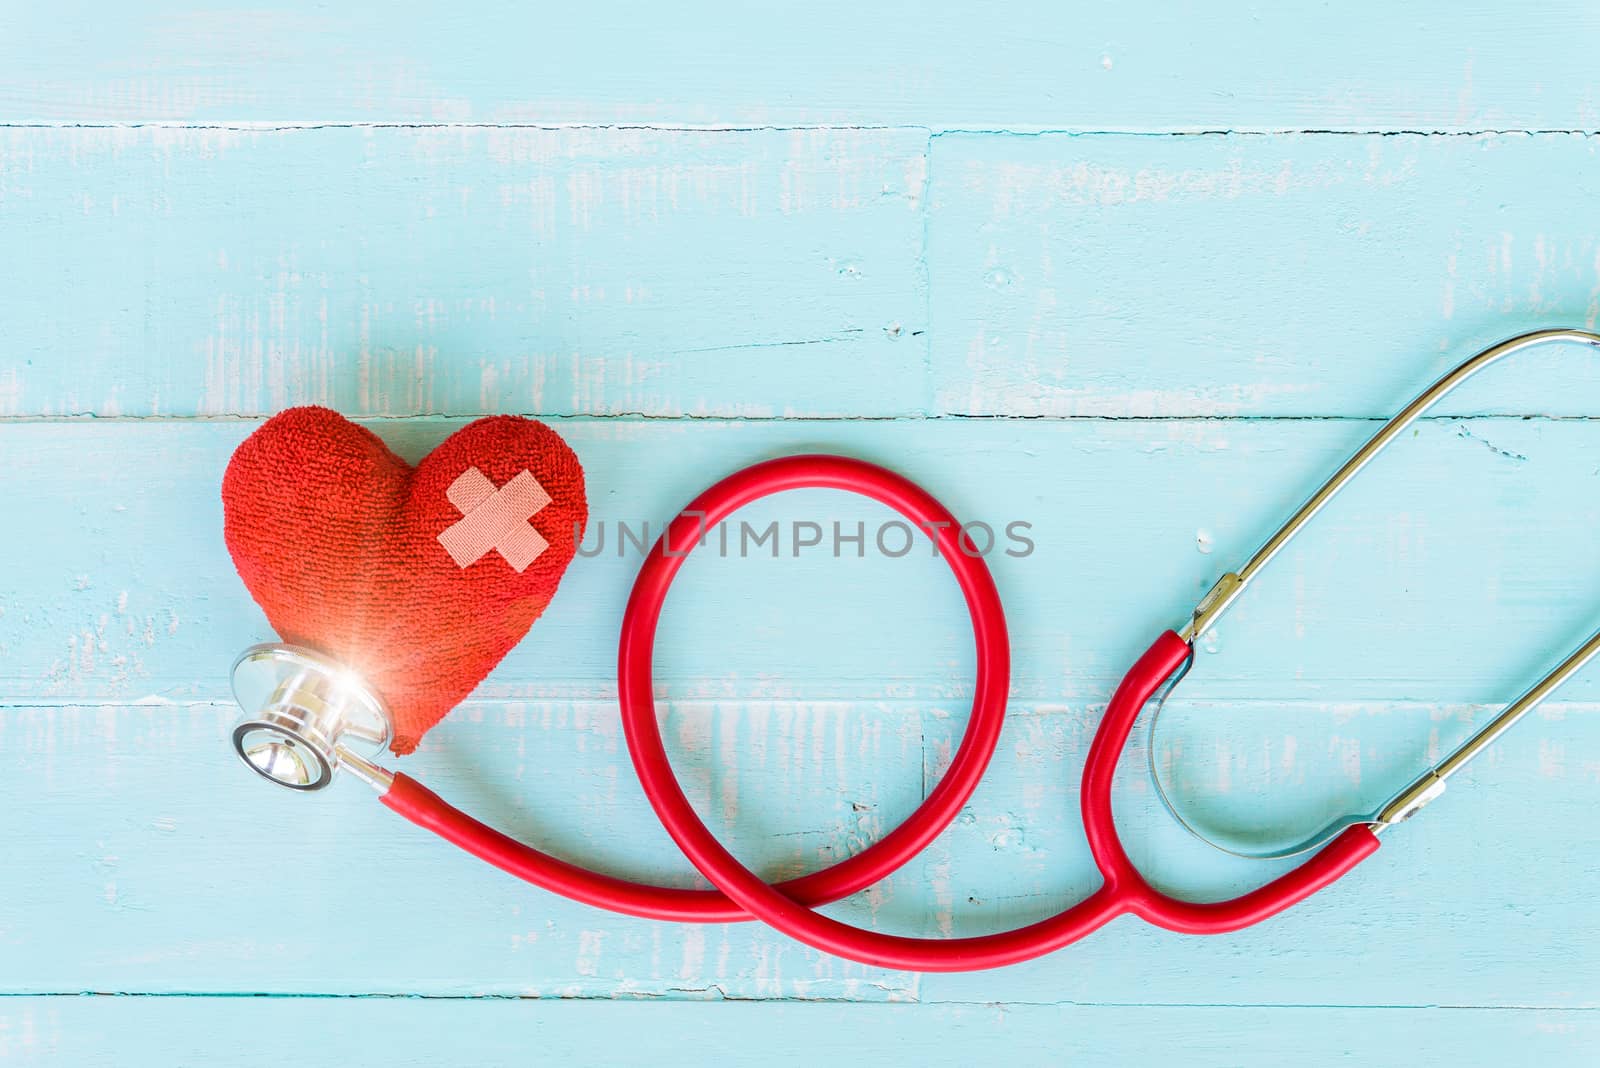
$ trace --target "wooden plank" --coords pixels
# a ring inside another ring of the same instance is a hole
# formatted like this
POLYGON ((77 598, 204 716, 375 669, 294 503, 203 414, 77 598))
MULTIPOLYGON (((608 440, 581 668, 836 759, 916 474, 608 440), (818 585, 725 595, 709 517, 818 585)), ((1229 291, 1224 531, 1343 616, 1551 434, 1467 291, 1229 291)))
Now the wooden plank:
MULTIPOLYGON (((594 531, 609 529, 604 552, 575 562, 549 612, 479 692, 483 697, 610 697, 618 620, 640 558, 617 530, 659 526, 715 478, 762 457, 825 448, 883 462, 922 482, 967 522, 1030 523, 1031 554, 1009 558, 1002 535, 989 561, 1008 608, 1014 648, 1013 694, 1023 699, 1101 701, 1158 630, 1181 623, 1218 574, 1237 565, 1374 427, 1351 421, 954 420, 721 423, 710 421, 567 420, 559 424, 586 465, 594 531)), ((1600 561, 1591 550, 1600 503, 1584 491, 1600 469, 1600 423, 1483 419, 1424 423, 1349 490, 1264 575, 1208 640, 1187 692, 1194 697, 1487 703, 1508 698, 1595 628, 1600 561)), ((0 693, 27 702, 227 698, 227 668, 240 650, 272 635, 235 576, 221 540, 217 488, 230 451, 251 427, 244 422, 127 422, 0 426, 0 497, 29 516, 6 532, 13 566, 0 574, 0 693)), ((676 698, 956 698, 969 692, 970 634, 957 591, 930 551, 889 558, 873 544, 889 513, 868 502, 817 491, 768 502, 739 517, 756 531, 782 523, 783 556, 753 547, 742 560, 736 527, 727 554, 692 558, 667 608, 656 663, 663 694, 676 698), (833 558, 831 523, 870 532, 864 557, 833 558), (829 534, 822 547, 793 556, 793 522, 818 521, 829 534)), ((377 424, 388 441, 415 459, 461 424, 452 420, 377 424)), ((1591 673, 1571 683, 1570 700, 1600 700, 1600 678, 1591 673)))
MULTIPOLYGON (((768 997, 1029 999, 1044 988, 1083 1000, 1192 1002, 1202 974, 1208 997, 1232 1003, 1405 1003, 1425 960, 1430 1004, 1595 1005, 1597 994, 1549 957, 1594 946, 1592 821, 1600 678, 1578 678, 1546 721, 1521 730, 1478 771, 1485 784, 1404 831, 1361 876, 1263 929, 1222 940, 1181 940, 1123 920, 1080 948, 1000 976, 929 979, 838 963, 763 930, 673 928, 605 916, 525 889, 402 828, 357 790, 315 799, 279 796, 243 774, 227 753, 226 668, 239 648, 270 635, 238 586, 219 541, 215 484, 243 423, 11 423, 0 438, 0 497, 27 509, 7 537, 18 566, 0 578, 3 691, 0 802, 30 864, 6 877, 0 937, 25 968, 2 973, 7 991, 236 991, 261 992, 603 995, 689 991, 768 997), (295 878, 283 887, 285 824, 295 878)), ((1317 792, 1366 805, 1514 693, 1593 626, 1595 509, 1571 492, 1600 470, 1600 432, 1594 422, 1485 419, 1425 424, 1305 535, 1207 642, 1166 746, 1188 796, 1215 819, 1315 825, 1317 792), (1254 702, 1234 735, 1213 725, 1241 699, 1254 702)), ((1014 719, 998 762, 964 822, 916 868, 841 914, 903 932, 983 931, 1043 914, 1094 885, 1072 802, 1090 724, 1125 665, 1370 427, 1357 421, 932 421, 830 424, 827 446, 897 464, 969 516, 1026 516, 1037 544, 1028 558, 994 558, 1015 641, 1014 719)), ((656 661, 686 777, 722 831, 775 873, 858 844, 907 812, 947 759, 970 668, 962 610, 936 559, 820 556, 693 559, 672 602, 656 661)), ((484 689, 405 765, 446 792, 569 855, 631 873, 687 876, 636 790, 612 713, 614 631, 636 558, 580 559, 551 612, 484 689)), ((561 423, 588 467, 597 519, 656 522, 731 463, 820 445, 815 424, 574 420, 561 423)), ((1187 840, 1161 814, 1131 756, 1124 805, 1137 856, 1163 884, 1203 896, 1231 892, 1263 876, 1187 840)), ((749 516, 874 521, 880 514, 815 494, 749 516)), ((457 423, 382 424, 401 451, 416 457, 457 423)))
MULTIPOLYGON (((408 4, 372 12, 293 0, 264 8, 69 4, 0 12, 0 547, 0 840, 0 1064, 279 1064, 289 1055, 345 1063, 939 1063, 1392 1062, 1398 1049, 1463 1063, 1591 1064, 1596 1046, 1600 766, 1600 672, 1585 673, 1350 879, 1272 924, 1221 939, 1179 939, 1126 919, 1050 959, 993 974, 923 977, 842 963, 757 926, 677 927, 616 918, 522 887, 398 823, 350 783, 317 798, 283 797, 246 776, 227 752, 226 664, 266 631, 220 548, 216 481, 252 417, 311 400, 367 417, 413 457, 477 412, 536 411, 558 419, 586 462, 599 525, 658 523, 716 475, 763 456, 827 446, 901 467, 973 519, 1029 522, 1035 553, 994 559, 1016 642, 1013 708, 991 775, 951 831, 901 874, 831 913, 879 929, 942 937, 991 931, 1046 915, 1096 884, 1075 812, 1081 762, 1106 695, 1129 660, 1424 379, 1506 332, 1600 316, 1595 5, 1563 0, 1533 12, 1480 1, 1271 10, 1236 3, 1167 13, 1012 1, 969 10, 832 2, 732 18, 724 8, 408 4)), ((1595 626, 1599 373, 1591 352, 1532 355, 1460 396, 1322 518, 1207 641, 1159 736, 1130 745, 1117 810, 1134 857, 1161 887, 1203 899, 1235 893, 1278 870, 1213 853, 1173 824, 1147 785, 1148 750, 1207 824, 1289 838, 1335 811, 1372 806, 1595 626)), ((865 556, 694 560, 674 597, 657 661, 670 746, 691 795, 718 833, 774 878, 853 852, 907 814, 949 764, 972 669, 961 607, 938 560, 865 556)), ((623 874, 694 884, 635 785, 612 706, 616 622, 638 559, 613 551, 579 563, 538 632, 403 765, 458 801, 562 855, 623 874)), ((882 512, 813 493, 750 511, 748 519, 878 524, 882 512)))
MULTIPOLYGON (((1600 940, 1591 891, 1599 874, 1600 706, 1561 704, 1513 732, 1423 817, 1395 832, 1362 870, 1281 918, 1246 932, 1210 939, 1177 937, 1126 918, 1049 958, 998 972, 934 977, 868 968, 819 954, 759 925, 682 926, 616 917, 526 887, 401 823, 352 781, 312 798, 275 791, 241 769, 226 748, 232 710, 214 705, 0 709, 0 803, 15 864, 0 879, 0 983, 5 993, 178 993, 697 998, 1134 1004, 1600 1006, 1596 975, 1552 962, 1589 959, 1600 940)), ((856 849, 903 818, 946 763, 960 711, 953 703, 726 702, 672 704, 664 709, 675 762, 702 812, 741 855, 776 877, 856 849)), ((1016 703, 988 778, 951 831, 888 883, 829 911, 853 924, 930 937, 986 933, 1044 917, 1087 894, 1098 882, 1077 819, 1076 785, 1099 707, 1016 703)), ((653 818, 633 776, 609 702, 479 702, 447 721, 404 766, 447 797, 563 856, 619 874, 686 885, 691 874, 653 818)), ((1243 819, 1286 830, 1319 797, 1354 803, 1392 788, 1487 710, 1434 704, 1255 704, 1239 712, 1233 704, 1186 707, 1159 745, 1182 750, 1190 800, 1204 805, 1227 774, 1226 800, 1243 819)), ((1199 899, 1217 899, 1257 884, 1284 866, 1232 859, 1188 838, 1155 802, 1135 743, 1117 788, 1118 815, 1133 855, 1158 886, 1199 899)))
MULTIPOLYGON (((1600 310, 1600 216, 1590 209, 1600 195, 1599 139, 1575 135, 1175 137, 980 136, 950 134, 932 141, 929 251, 937 410, 972 414, 1075 416, 1388 416, 1449 367, 1502 337, 1544 326, 1595 326, 1600 310)), ((1600 361, 1590 352, 1570 348, 1523 355, 1451 397, 1441 410, 1458 413, 1595 415, 1600 394, 1600 361)))
POLYGON ((925 413, 929 394, 922 251, 925 131, 838 130, 729 132, 450 128, 224 129, 0 129, 0 284, 7 294, 0 345, 0 415, 259 415, 308 401, 369 415, 502 412, 755 416, 925 413))
MULTIPOLYGON (((1504 1005, 1593 1006, 1587 961, 1600 943, 1600 925, 1586 913, 1597 871, 1591 813, 1600 793, 1595 706, 1564 703, 1534 715, 1455 780, 1446 796, 1413 821, 1386 834, 1379 852, 1344 880, 1282 916, 1248 930, 1214 938, 1181 937, 1124 917, 1085 941, 1032 964, 980 974, 922 976, 917 993, 922 1000, 1247 1004, 1504 1005)), ((1175 702, 1155 745, 1187 813, 1212 829, 1284 844, 1308 834, 1336 814, 1372 811, 1496 712, 1498 707, 1331 701, 1304 705, 1265 698, 1254 702, 1175 702)), ((1077 816, 1081 766, 1100 714, 1098 706, 1013 717, 996 763, 956 826, 927 852, 922 882, 940 933, 980 933, 1038 919, 1088 894, 1098 883, 1077 816)), ((1154 796, 1142 728, 1125 753, 1114 803, 1128 853, 1159 889, 1195 900, 1218 900, 1247 891, 1294 864, 1231 858, 1184 832, 1154 796)), ((959 722, 929 717, 930 781, 941 772, 959 722)))
MULTIPOLYGON (((1560 323, 1593 326, 1600 311, 1597 139, 1571 135, 1456 137, 1032 137, 895 132, 460 129, 139 130, 15 129, 0 132, 0 233, 29 255, 0 258, 0 280, 11 295, 0 352, 0 415, 264 415, 294 403, 325 402, 352 414, 490 413, 873 417, 939 414, 1086 416, 1373 416, 1391 413, 1431 378, 1483 345, 1523 329, 1560 323), (62 315, 61 294, 95 294, 62 315)), ((1600 362, 1580 351, 1528 354, 1450 399, 1450 413, 1593 415, 1600 362)))
POLYGON ((1583 0, 1558 0, 1531 11, 1482 0, 1430 0, 1400 8, 1374 0, 1315 8, 1229 3, 1162 9, 1013 0, 981 7, 846 3, 839 0, 735 14, 712 2, 644 8, 613 3, 533 9, 504 0, 471 7, 429 1, 376 11, 293 0, 247 9, 162 2, 111 9, 80 3, 8 11, 0 28, 0 119, 19 121, 258 120, 759 123, 906 123, 941 126, 1164 130, 1202 128, 1339 129, 1594 128, 1598 111, 1590 61, 1600 40, 1600 15, 1583 0))
POLYGON ((1527 1057, 1550 1066, 1589 1064, 1600 1030, 1594 1013, 1550 1010, 1169 1008, 1126 1006, 864 1006, 825 1004, 597 1004, 590 1002, 170 998, 155 1000, 91 999, 14 999, 0 1004, 0 1059, 18 1067, 68 1062, 88 1068, 131 1064, 272 1066, 283 1063, 282 1041, 293 1041, 333 1063, 381 1062, 401 1068, 457 1063, 491 1066, 529 1064, 530 1058, 576 1064, 705 1064, 754 1060, 776 1065, 919 1063, 984 1063, 999 1058, 1009 1065, 1149 1064, 1181 1051, 1184 1064, 1197 1068, 1306 1059, 1386 1064, 1400 1050, 1424 1046, 1442 1062, 1470 1063, 1527 1057))
MULTIPOLYGON (((0 968, 5 992, 80 990, 579 996, 646 994, 681 996, 808 996, 880 1000, 907 994, 907 979, 816 957, 750 926, 714 927, 652 924, 598 912, 515 883, 401 823, 357 789, 310 798, 272 789, 238 765, 226 748, 232 709, 206 705, 0 709, 2 760, 18 774, 4 796, 40 818, 40 837, 25 844, 30 866, 6 876, 0 941, 12 966, 0 968)), ((669 715, 668 731, 691 792, 714 812, 720 832, 748 844, 766 871, 796 873, 819 856, 857 848, 909 813, 921 797, 923 757, 918 710, 879 705, 877 714, 846 705, 695 703, 669 715)), ((635 877, 695 886, 697 878, 652 817, 633 778, 612 703, 521 702, 470 705, 411 767, 443 793, 561 855, 635 877)), ((844 913, 864 923, 896 896, 892 885, 849 905, 844 913)))

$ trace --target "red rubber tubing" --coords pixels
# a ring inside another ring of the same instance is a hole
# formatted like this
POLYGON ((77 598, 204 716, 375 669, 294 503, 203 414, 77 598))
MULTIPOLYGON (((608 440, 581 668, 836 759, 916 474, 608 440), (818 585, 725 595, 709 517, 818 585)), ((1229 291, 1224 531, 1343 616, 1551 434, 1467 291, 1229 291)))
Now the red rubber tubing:
POLYGON ((1169 629, 1137 660, 1115 692, 1090 747, 1081 787, 1081 807, 1090 850, 1109 890, 1115 894, 1125 910, 1165 929, 1188 934, 1220 934, 1256 924, 1291 906, 1337 880, 1377 849, 1380 841, 1365 824, 1350 827, 1294 869, 1260 888, 1232 899, 1214 903, 1194 903, 1171 897, 1152 888, 1127 856, 1116 829, 1111 800, 1112 783, 1119 760, 1137 718, 1152 696, 1192 655, 1192 647, 1169 629))
POLYGON ((660 581, 637 584, 627 606, 619 655, 619 687, 624 729, 633 761, 646 794, 674 841, 702 874, 747 912, 813 948, 874 966, 921 971, 966 971, 1005 966, 1038 957, 1075 941, 1122 913, 1133 913, 1154 924, 1187 934, 1226 933, 1268 918, 1333 882, 1378 848, 1378 839, 1364 826, 1352 827, 1293 871, 1256 890, 1228 901, 1201 904, 1174 899, 1153 889, 1132 864, 1118 839, 1111 803, 1111 787, 1118 761, 1137 717, 1152 695, 1191 656, 1190 646, 1171 631, 1164 632, 1131 669, 1112 698, 1089 753, 1081 791, 1082 810, 1091 850, 1105 883, 1088 898, 1050 918, 1005 933, 954 939, 911 938, 858 929, 824 916, 769 885, 743 865, 710 833, 684 794, 671 769, 653 709, 652 647, 665 590, 660 581))
POLYGON ((814 912, 812 906, 858 890, 923 848, 963 805, 992 755, 1006 699, 1010 659, 997 591, 982 560, 962 552, 954 519, 919 487, 878 467, 837 457, 799 456, 757 465, 716 484, 678 516, 641 570, 625 611, 619 648, 619 697, 630 754, 649 801, 673 839, 696 867, 725 895, 642 886, 586 871, 533 850, 459 813, 412 780, 399 775, 384 802, 401 814, 513 874, 570 897, 620 911, 666 919, 741 919, 753 916, 816 948, 870 965, 924 971, 975 970, 1023 962, 1069 944, 1126 912, 1178 933, 1217 934, 1258 923, 1332 883, 1377 849, 1379 840, 1364 826, 1352 827, 1294 870, 1258 889, 1216 904, 1187 902, 1154 890, 1129 860, 1117 834, 1110 797, 1116 766, 1137 717, 1154 692, 1192 655, 1189 645, 1169 630, 1136 662, 1114 694, 1091 746, 1080 793, 1090 850, 1105 882, 1088 898, 1052 917, 1005 933, 957 939, 906 938, 854 928, 814 912), (949 526, 926 526, 954 571, 973 616, 979 678, 970 721, 951 769, 910 821, 850 861, 789 883, 770 886, 724 849, 697 815, 671 770, 654 709, 652 655, 657 624, 672 578, 703 530, 750 501, 782 489, 825 487, 863 492, 912 518, 935 515, 949 526), (880 870, 879 857, 895 859, 880 870))
MULTIPOLYGON (((645 646, 645 684, 635 695, 654 719, 648 661, 655 620, 678 568, 705 531, 748 503, 773 493, 800 488, 828 488, 856 492, 883 503, 931 534, 957 580, 969 608, 978 651, 975 690, 969 721, 949 768, 936 787, 904 823, 865 850, 823 870, 779 884, 776 891, 786 900, 817 906, 846 897, 881 880, 916 856, 956 817, 980 781, 999 739, 1009 686, 1009 648, 1002 603, 983 558, 960 549, 958 521, 934 497, 904 477, 861 460, 825 455, 799 455, 753 465, 710 487, 680 513, 650 553, 635 583, 630 603, 652 601, 650 640, 645 646)), ((407 819, 510 874, 552 892, 597 907, 646 918, 694 922, 746 921, 752 916, 721 893, 641 884, 594 872, 532 848, 464 814, 410 777, 398 773, 382 802, 407 819)), ((637 626, 632 608, 624 618, 623 649, 638 645, 629 635, 637 626)))

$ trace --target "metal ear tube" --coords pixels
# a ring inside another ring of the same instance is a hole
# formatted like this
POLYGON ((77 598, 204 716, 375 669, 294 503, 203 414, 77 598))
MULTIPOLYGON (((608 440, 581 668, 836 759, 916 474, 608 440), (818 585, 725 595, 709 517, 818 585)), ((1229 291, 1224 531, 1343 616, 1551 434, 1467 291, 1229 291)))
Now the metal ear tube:
MULTIPOLYGON (((1307 524, 1374 459, 1438 401, 1484 369, 1516 353, 1553 342, 1575 342, 1600 349, 1600 334, 1584 330, 1560 328, 1528 332, 1490 346, 1453 368, 1416 397, 1352 455, 1238 570, 1224 573, 1194 609, 1190 619, 1175 633, 1191 646, 1213 626, 1259 574, 1307 524)), ((1157 793, 1171 814, 1194 835, 1226 853, 1262 859, 1286 857, 1313 850, 1353 826, 1368 826, 1376 834, 1408 819, 1445 792, 1446 781, 1548 697, 1600 653, 1600 632, 1595 633, 1558 665, 1459 746, 1448 757, 1413 780, 1376 811, 1340 816, 1306 839, 1291 846, 1270 851, 1233 848, 1203 833, 1180 809, 1173 790, 1162 780, 1156 746, 1151 744, 1151 770, 1157 793)), ((1150 722, 1152 738, 1166 693, 1162 694, 1150 722)))

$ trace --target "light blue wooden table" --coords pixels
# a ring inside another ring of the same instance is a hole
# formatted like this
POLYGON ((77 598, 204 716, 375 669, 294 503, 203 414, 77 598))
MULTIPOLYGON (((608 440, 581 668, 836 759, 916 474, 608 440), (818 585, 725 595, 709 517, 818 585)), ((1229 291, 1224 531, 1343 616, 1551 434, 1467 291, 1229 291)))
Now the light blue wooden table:
MULTIPOLYGON (((660 522, 716 477, 759 458, 818 447, 878 460, 922 481, 962 516, 1033 523, 1034 554, 993 560, 1016 645, 1010 722, 989 776, 953 829, 890 882, 829 912, 879 930, 942 936, 993 931, 1048 915, 1097 884, 1075 808, 1082 758, 1102 705, 1127 663, 1414 390, 1482 344, 1538 324, 1595 325, 1600 305, 1600 14, 1590 2, 1134 6, 992 4, 574 5, 87 4, 68 1, 0 13, 0 851, 0 1065, 882 1064, 1596 1063, 1600 1050, 1600 670, 1575 681, 1348 880, 1271 923, 1222 939, 1182 939, 1127 919, 1052 957, 994 974, 922 976, 843 963, 756 926, 676 927, 605 915, 519 885, 400 823, 351 783, 316 797, 284 796, 245 776, 228 751, 228 664, 269 631, 223 551, 217 485, 230 451, 266 414, 299 402, 335 405, 415 459, 473 415, 515 411, 553 420, 584 460, 596 520, 660 522)), ((1285 834, 1386 795, 1600 623, 1600 363, 1571 348, 1527 356, 1464 390, 1322 517, 1220 626, 1154 745, 1208 820, 1285 834)), ((860 848, 906 815, 940 775, 962 726, 972 665, 964 612, 938 561, 910 558, 693 560, 673 595, 657 661, 669 740, 686 786, 714 827, 763 873, 791 875, 860 848)), ((551 612, 403 768, 533 843, 617 874, 695 885, 633 780, 614 707, 614 637, 636 561, 610 553, 575 564, 551 612)), ((1178 830, 1152 796, 1137 741, 1117 795, 1132 852, 1162 887, 1201 898, 1237 893, 1279 870, 1219 855, 1178 830)), ((773 501, 750 518, 878 519, 874 507, 820 493, 773 501)))

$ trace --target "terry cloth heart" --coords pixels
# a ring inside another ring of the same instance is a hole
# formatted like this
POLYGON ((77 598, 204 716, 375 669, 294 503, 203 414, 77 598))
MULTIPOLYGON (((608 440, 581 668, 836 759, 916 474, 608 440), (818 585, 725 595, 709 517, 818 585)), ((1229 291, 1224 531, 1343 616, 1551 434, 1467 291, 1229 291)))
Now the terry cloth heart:
POLYGON ((323 407, 300 407, 278 414, 255 431, 236 449, 222 480, 225 540, 240 576, 281 640, 322 651, 357 671, 385 701, 395 721, 394 753, 412 752, 421 736, 476 687, 525 634, 550 602, 583 534, 587 513, 583 472, 575 454, 556 432, 538 421, 508 415, 478 419, 454 433, 414 468, 389 450, 372 432, 323 407))

